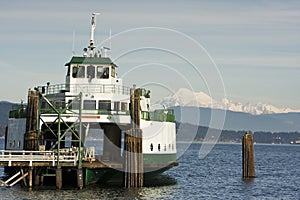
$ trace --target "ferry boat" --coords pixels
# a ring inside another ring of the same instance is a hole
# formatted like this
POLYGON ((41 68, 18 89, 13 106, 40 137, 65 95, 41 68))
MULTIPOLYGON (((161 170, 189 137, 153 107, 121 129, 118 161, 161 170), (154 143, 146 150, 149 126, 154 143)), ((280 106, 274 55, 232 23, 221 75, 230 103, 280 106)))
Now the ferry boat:
MULTIPOLYGON (((90 41, 88 47, 84 49, 82 56, 74 56, 65 64, 66 68, 65 84, 47 84, 43 86, 39 86, 29 90, 28 103, 19 105, 10 111, 8 129, 5 139, 5 151, 30 151, 35 152, 39 155, 43 152, 53 152, 55 165, 43 167, 32 162, 30 166, 40 166, 37 171, 36 177, 48 177, 59 165, 63 171, 63 176, 73 170, 67 162, 69 157, 75 159, 72 164, 75 168, 80 167, 85 185, 99 182, 103 183, 116 177, 120 177, 120 172, 124 171, 125 139, 126 132, 132 127, 130 96, 131 88, 124 86, 122 80, 116 73, 119 66, 108 56, 109 48, 103 47, 97 51, 94 41, 94 31, 96 27, 96 12, 92 16, 90 41), (94 136, 103 135, 101 140, 86 141, 92 131, 94 136), (96 150, 100 148, 100 153, 96 150)), ((144 88, 134 88, 135 91, 139 91, 139 128, 142 134, 142 154, 143 172, 147 178, 153 176, 178 165, 176 158, 176 131, 174 111, 165 109, 151 111, 150 91, 144 88)))

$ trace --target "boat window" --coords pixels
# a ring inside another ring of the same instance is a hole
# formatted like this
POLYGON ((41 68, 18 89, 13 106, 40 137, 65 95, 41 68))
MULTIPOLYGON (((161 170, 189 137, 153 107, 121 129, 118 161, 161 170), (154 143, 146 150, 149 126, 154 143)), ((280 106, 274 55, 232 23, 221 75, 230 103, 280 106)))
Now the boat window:
POLYGON ((75 78, 84 78, 85 76, 85 66, 81 66, 77 67, 73 67, 72 72, 72 77, 75 78))
POLYGON ((158 151, 160 151, 160 144, 158 144, 158 151))
POLYGON ((84 78, 85 76, 85 66, 79 66, 77 77, 78 78, 84 78))
POLYGON ((115 111, 119 111, 120 109, 120 102, 114 102, 114 109, 115 111))
POLYGON ((109 77, 109 67, 105 67, 104 69, 103 76, 104 79, 108 79, 109 77))
POLYGON ((68 102, 70 109, 75 109, 76 110, 80 108, 80 106, 79 101, 75 101, 69 100, 68 102))
POLYGON ((103 74, 103 66, 97 66, 97 74, 96 75, 98 79, 102 78, 103 74))
POLYGON ((128 110, 128 104, 125 102, 121 102, 121 110, 124 110, 122 111, 127 110, 128 110))
POLYGON ((115 77, 115 68, 116 67, 112 66, 111 71, 111 76, 114 77, 115 77))
POLYGON ((151 142, 150 146, 150 150, 153 151, 153 144, 151 142))
POLYGON ((72 77, 75 78, 77 77, 78 69, 78 67, 73 67, 72 70, 72 77))
POLYGON ((95 78, 95 67, 93 66, 88 66, 87 69, 87 77, 90 78, 95 78))
POLYGON ((109 100, 100 100, 99 102, 98 109, 101 110, 111 110, 111 101, 109 100))
POLYGON ((67 71, 67 76, 70 76, 70 68, 72 67, 68 66, 67 71))
POLYGON ((98 79, 105 79, 109 78, 109 67, 99 66, 97 66, 97 73, 96 75, 98 79))
POLYGON ((84 105, 83 105, 85 110, 95 110, 96 108, 96 101, 94 100, 84 100, 84 105))

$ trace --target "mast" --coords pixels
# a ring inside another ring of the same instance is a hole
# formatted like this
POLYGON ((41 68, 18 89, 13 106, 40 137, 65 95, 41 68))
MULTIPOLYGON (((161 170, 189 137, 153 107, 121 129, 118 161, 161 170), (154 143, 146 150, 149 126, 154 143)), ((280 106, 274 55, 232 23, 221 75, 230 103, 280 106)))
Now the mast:
POLYGON ((94 42, 94 31, 96 27, 96 16, 101 14, 99 13, 93 13, 92 15, 91 28, 90 43, 90 44, 88 48, 90 49, 90 54, 93 55, 94 55, 94 52, 93 51, 95 47, 94 42))

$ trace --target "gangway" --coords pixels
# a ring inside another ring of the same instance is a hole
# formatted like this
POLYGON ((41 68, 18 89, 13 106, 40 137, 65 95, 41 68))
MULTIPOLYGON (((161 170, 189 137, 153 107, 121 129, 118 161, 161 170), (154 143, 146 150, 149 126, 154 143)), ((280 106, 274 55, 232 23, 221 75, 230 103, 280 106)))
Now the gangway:
POLYGON ((61 151, 54 150, 50 151, 36 151, 20 150, 22 151, 16 150, 0 150, 0 166, 17 167, 22 168, 16 173, 6 180, 7 181, 0 180, 0 187, 4 186, 7 187, 11 187, 22 180, 27 186, 26 177, 29 176, 29 185, 32 186, 32 171, 33 167, 59 167, 64 166, 73 167, 78 165, 78 148, 67 148, 65 149, 61 149, 61 151), (29 170, 24 174, 23 168, 27 169, 29 170))
POLYGON ((63 150, 58 152, 54 150, 50 151, 34 151, 20 150, 22 151, 14 150, 0 150, 0 166, 22 166, 26 167, 39 166, 55 166, 59 165, 68 166, 77 166, 78 156, 78 151, 73 148, 69 148, 64 151, 63 150))

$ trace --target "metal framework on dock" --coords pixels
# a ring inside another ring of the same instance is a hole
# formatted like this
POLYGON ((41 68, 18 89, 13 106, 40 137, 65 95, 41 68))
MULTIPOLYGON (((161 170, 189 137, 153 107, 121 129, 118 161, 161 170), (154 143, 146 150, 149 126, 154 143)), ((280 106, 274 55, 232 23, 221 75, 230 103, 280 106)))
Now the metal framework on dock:
POLYGON ((73 99, 67 103, 62 107, 57 106, 37 90, 29 90, 28 97, 26 128, 24 147, 25 150, 20 151, 16 150, 0 150, 0 166, 20 168, 16 173, 5 181, 0 180, 0 186, 10 187, 23 180, 24 185, 32 189, 33 175, 35 180, 41 167, 49 167, 55 170, 56 174, 42 174, 42 176, 56 176, 56 185, 59 190, 62 186, 62 176, 61 167, 68 167, 77 168, 78 182, 78 187, 83 188, 82 171, 82 163, 84 151, 82 145, 82 126, 81 117, 82 93, 72 96, 73 99), (50 149, 45 150, 44 132, 46 131, 56 138, 50 149), (61 146, 62 142, 76 143, 78 147, 65 148, 61 146), (78 110, 71 109, 71 108, 75 101, 78 106, 79 104, 78 110), (65 139, 68 133, 72 133, 72 137, 65 139), (49 122, 44 119, 55 119, 49 122), (42 103, 47 109, 41 108, 42 103), (70 117, 72 120, 67 121, 70 117), (41 127, 44 127, 42 131, 41 127))
MULTIPOLYGON (((76 142, 79 146, 74 150, 78 152, 78 167, 81 168, 82 166, 82 153, 83 155, 82 146, 82 123, 81 119, 82 111, 82 93, 77 94, 79 95, 74 96, 70 96, 73 100, 65 104, 65 107, 58 108, 42 94, 40 94, 41 100, 45 102, 49 107, 49 109, 44 110, 39 107, 39 114, 38 112, 39 118, 38 123, 42 122, 47 128, 47 130, 51 132, 53 136, 57 138, 56 142, 51 146, 50 150, 56 150, 57 154, 56 165, 59 166, 61 161, 60 157, 62 149, 61 146, 61 142, 76 142), (48 116, 56 118, 50 123, 45 121, 44 118, 48 116), (74 103, 78 104, 79 106, 78 110, 70 109, 74 103), (72 134, 71 139, 64 139, 68 132, 72 134), (65 120, 71 117, 74 118, 75 116, 76 120, 73 122, 67 121, 65 120), (79 128, 79 134, 75 130, 76 126, 79 128), (62 131, 62 125, 68 128, 62 131), (54 128, 52 127, 53 123, 58 125, 54 128)), ((38 124, 39 129, 38 130, 38 141, 41 141, 42 136, 41 125, 42 124, 38 124)))

